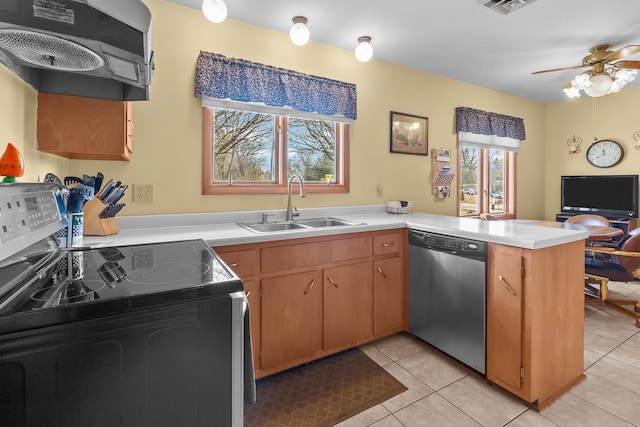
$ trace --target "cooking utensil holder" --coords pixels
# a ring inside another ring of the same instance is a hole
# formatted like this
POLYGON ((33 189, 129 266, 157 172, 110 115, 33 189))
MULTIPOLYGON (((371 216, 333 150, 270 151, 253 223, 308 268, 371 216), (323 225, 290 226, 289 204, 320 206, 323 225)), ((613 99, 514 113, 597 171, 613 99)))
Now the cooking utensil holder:
POLYGON ((110 235, 118 233, 119 229, 118 224, 115 218, 100 218, 99 215, 108 205, 104 204, 101 200, 94 198, 86 203, 84 207, 84 235, 110 235))

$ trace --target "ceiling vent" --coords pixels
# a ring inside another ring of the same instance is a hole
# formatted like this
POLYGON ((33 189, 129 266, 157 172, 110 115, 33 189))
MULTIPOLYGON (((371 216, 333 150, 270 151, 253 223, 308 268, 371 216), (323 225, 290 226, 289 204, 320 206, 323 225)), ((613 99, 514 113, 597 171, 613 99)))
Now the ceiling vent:
POLYGON ((535 2, 537 0, 481 0, 479 4, 503 15, 507 15, 528 5, 535 2))

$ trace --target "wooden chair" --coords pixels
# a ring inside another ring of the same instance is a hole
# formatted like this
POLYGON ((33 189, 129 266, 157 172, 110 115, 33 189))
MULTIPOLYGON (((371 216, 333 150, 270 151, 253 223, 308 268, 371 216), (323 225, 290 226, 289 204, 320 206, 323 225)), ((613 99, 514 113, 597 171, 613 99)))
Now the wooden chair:
POLYGON ((500 220, 502 219, 494 215, 485 213, 482 213, 479 215, 481 219, 486 220, 500 220))
POLYGON ((580 214, 571 217, 566 220, 567 223, 577 223, 589 225, 594 225, 608 227, 611 225, 608 219, 604 217, 599 215, 589 214, 580 214))
POLYGON ((599 286, 598 292, 591 294, 588 290, 584 291, 587 295, 586 304, 605 304, 634 319, 636 327, 640 328, 640 309, 638 300, 618 299, 608 299, 608 281, 631 282, 640 276, 640 227, 631 231, 624 237, 616 248, 604 247, 586 247, 587 255, 585 259, 585 283, 587 287, 599 286), (623 306, 633 306, 632 310, 623 306))

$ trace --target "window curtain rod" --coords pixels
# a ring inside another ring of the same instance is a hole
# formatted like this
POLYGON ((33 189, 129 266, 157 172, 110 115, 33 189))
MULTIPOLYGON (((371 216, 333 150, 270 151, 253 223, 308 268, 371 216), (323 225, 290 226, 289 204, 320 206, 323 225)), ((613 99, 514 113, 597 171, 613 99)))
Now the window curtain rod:
POLYGON ((253 62, 241 59, 231 58, 218 54, 202 51, 197 58, 194 96, 203 98, 203 105, 257 112, 264 111, 274 114, 329 120, 348 123, 357 118, 357 96, 355 84, 347 83, 253 62))

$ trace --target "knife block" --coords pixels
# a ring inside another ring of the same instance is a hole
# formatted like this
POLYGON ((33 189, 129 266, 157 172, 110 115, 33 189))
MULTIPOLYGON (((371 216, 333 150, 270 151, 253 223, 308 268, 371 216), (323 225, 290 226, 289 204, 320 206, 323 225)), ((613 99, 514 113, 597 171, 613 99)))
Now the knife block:
POLYGON ((104 235, 110 235, 118 233, 119 229, 117 222, 115 218, 100 218, 99 215, 107 205, 97 198, 95 198, 86 202, 83 210, 84 214, 84 235, 93 235, 97 236, 104 235))

